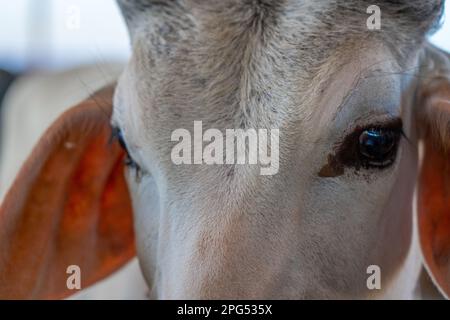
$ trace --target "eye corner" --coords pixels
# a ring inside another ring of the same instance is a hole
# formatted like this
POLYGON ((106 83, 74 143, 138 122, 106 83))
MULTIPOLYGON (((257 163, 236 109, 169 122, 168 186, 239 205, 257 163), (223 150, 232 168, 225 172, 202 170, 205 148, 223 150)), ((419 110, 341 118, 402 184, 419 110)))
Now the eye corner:
POLYGON ((111 128, 111 132, 110 143, 114 142, 112 141, 117 141, 122 149, 126 152, 126 157, 124 161, 125 166, 136 170, 137 174, 141 171, 140 167, 130 154, 129 150, 121 129, 117 126, 112 125, 111 128))

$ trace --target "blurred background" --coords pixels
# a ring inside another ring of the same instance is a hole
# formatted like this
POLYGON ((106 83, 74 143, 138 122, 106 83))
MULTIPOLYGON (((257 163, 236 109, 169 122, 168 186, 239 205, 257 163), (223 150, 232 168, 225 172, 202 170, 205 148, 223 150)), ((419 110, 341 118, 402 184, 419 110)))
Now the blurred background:
POLYGON ((125 61, 129 55, 128 38, 124 23, 114 0, 16 0, 12 1, 2 1, 0 13, 0 68, 13 72, 21 72, 32 69, 65 69, 69 67, 87 63, 110 61, 125 61))

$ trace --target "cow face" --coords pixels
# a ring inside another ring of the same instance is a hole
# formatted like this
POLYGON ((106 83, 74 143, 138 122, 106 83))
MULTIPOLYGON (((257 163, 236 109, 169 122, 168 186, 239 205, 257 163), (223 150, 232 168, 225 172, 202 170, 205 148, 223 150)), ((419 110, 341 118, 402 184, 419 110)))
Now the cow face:
POLYGON ((418 221, 421 249, 429 272, 445 294, 449 293, 448 249, 450 245, 448 152, 450 108, 449 57, 427 44, 424 37, 438 19, 442 9, 441 1, 381 1, 382 20, 379 31, 367 26, 369 1, 184 1, 119 0, 130 31, 133 55, 115 90, 113 113, 108 93, 100 93, 62 117, 47 133, 25 166, 0 211, 0 222, 8 228, 0 236, 0 243, 7 243, 0 266, 4 288, 23 281, 21 290, 1 292, 18 297, 25 295, 50 296, 61 294, 61 269, 69 261, 79 261, 89 284, 107 275, 134 255, 130 215, 133 210, 137 254, 154 298, 359 298, 387 296, 406 297, 412 292, 420 264, 414 265, 413 222, 418 221), (246 133, 243 151, 228 156, 228 129, 246 133), (366 281, 375 264, 381 272, 381 290, 370 290, 366 281), (12 272, 27 267, 31 259, 34 265, 52 265, 52 278, 44 267, 34 272, 32 277, 12 272), (110 122, 116 142, 104 147, 110 122), (121 170, 123 156, 127 165, 125 186, 121 170), (56 231, 60 245, 55 247, 49 239, 56 231), (270 154, 271 163, 261 163, 263 153, 270 154), (418 165, 418 150, 422 150, 422 166, 418 165), (417 206, 418 219, 413 219, 414 202, 417 206), (417 202, 412 197, 417 185, 417 202), (48 228, 36 228, 37 221, 48 228), (88 108, 94 101, 99 108, 88 108), (251 129, 258 134, 252 139, 251 129), (256 154, 256 163, 249 161, 256 154))
POLYGON ((382 269, 384 294, 405 265, 412 238, 412 202, 417 172, 418 135, 415 113, 416 94, 426 60, 423 43, 425 32, 431 28, 441 11, 437 2, 380 6, 383 16, 380 31, 369 30, 366 24, 368 3, 359 1, 354 3, 282 1, 276 2, 208 1, 168 1, 164 3, 148 1, 119 1, 129 24, 134 54, 116 90, 113 121, 130 156, 128 179, 134 206, 138 253, 144 273, 160 298, 336 298, 372 296, 366 284, 368 266, 376 264, 382 269), (279 171, 273 175, 262 176, 258 166, 247 164, 175 164, 172 156, 175 143, 171 138, 174 131, 183 128, 194 134, 194 121, 202 121, 203 130, 214 128, 224 133, 229 128, 279 130, 279 171), (420 16, 422 23, 419 27, 414 21, 420 16))

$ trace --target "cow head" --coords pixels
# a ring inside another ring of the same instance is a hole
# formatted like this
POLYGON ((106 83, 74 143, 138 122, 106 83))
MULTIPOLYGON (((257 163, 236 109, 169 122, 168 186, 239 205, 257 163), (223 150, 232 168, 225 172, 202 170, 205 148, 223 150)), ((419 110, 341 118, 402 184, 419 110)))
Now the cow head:
MULTIPOLYGON (((133 54, 116 88, 111 119, 112 133, 127 155, 125 174, 133 208, 137 252, 142 270, 156 298, 329 298, 376 297, 393 289, 409 265, 413 228, 414 190, 417 185, 418 228, 425 265, 444 294, 450 294, 450 142, 450 58, 425 42, 425 34, 436 25, 442 11, 443 1, 380 1, 381 29, 368 30, 366 10, 371 1, 183 1, 119 0, 130 32, 133 54), (196 121, 202 121, 203 130, 252 129, 279 130, 279 162, 276 174, 262 176, 259 166, 251 164, 178 164, 173 161, 173 134, 178 128, 192 132, 196 121), (367 267, 377 264, 382 273, 382 292, 367 289, 367 267), (418 154, 422 150, 420 167, 418 154)), ((30 292, 44 296, 59 294, 66 281, 54 276, 50 282, 48 269, 61 273, 67 261, 79 261, 88 277, 86 284, 94 282, 122 264, 133 254, 127 191, 119 170, 123 154, 105 142, 110 109, 82 105, 64 115, 46 135, 17 179, 1 210, 0 221, 7 231, 0 233, 3 249, 0 261, 0 281, 11 284, 12 269, 18 274, 14 281, 32 279, 23 275, 30 256, 41 264, 33 279, 39 278, 40 287, 24 286, 20 293, 30 292), (32 225, 45 222, 46 236, 32 225), (47 253, 36 257, 31 251, 47 253)))

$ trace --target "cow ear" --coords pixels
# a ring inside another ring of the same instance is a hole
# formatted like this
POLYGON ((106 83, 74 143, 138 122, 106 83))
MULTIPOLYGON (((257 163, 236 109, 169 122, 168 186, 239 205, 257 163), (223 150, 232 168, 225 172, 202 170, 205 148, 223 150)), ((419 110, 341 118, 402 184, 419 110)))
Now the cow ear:
POLYGON ((113 87, 97 92, 92 97, 64 113, 45 133, 22 168, 0 207, 0 299, 22 298, 40 299, 63 298, 75 292, 71 285, 77 286, 77 275, 80 279, 81 289, 88 286, 112 273, 132 258, 135 254, 134 236, 132 222, 132 212, 128 190, 125 182, 123 161, 125 156, 118 143, 110 141, 111 131, 109 122, 112 111, 112 101, 113 87))
POLYGON ((419 90, 418 101, 418 119, 424 150, 418 189, 418 222, 420 242, 426 267, 436 285, 446 297, 450 297, 450 56, 434 48, 429 48, 427 54, 427 62, 431 68, 423 76, 423 82, 419 90))

